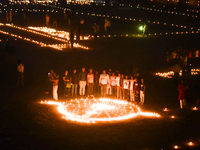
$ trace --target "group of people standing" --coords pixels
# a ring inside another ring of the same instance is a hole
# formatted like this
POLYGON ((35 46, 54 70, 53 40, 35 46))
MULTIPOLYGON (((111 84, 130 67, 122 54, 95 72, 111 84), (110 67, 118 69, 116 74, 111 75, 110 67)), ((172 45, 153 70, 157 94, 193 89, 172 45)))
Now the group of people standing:
MULTIPOLYGON (((68 71, 65 71, 65 73, 62 79, 64 84, 64 97, 73 96, 78 96, 78 92, 80 96, 86 96, 90 97, 97 96, 106 97, 108 96, 114 98, 123 99, 131 101, 136 102, 142 105, 144 104, 145 92, 146 86, 143 79, 140 78, 139 73, 137 73, 136 77, 125 75, 120 73, 117 73, 117 77, 114 72, 109 71, 107 75, 106 70, 102 70, 104 71, 100 75, 98 71, 95 71, 93 74, 93 69, 89 69, 89 73, 86 73, 85 68, 82 68, 82 70, 79 74, 75 68, 70 76, 68 71), (79 93, 78 90, 78 86, 79 88, 79 93)), ((58 89, 59 75, 56 75, 54 71, 52 69, 51 71, 48 75, 48 79, 52 84, 53 88, 53 92, 52 92, 54 100, 58 100, 58 96, 57 91, 58 89)))

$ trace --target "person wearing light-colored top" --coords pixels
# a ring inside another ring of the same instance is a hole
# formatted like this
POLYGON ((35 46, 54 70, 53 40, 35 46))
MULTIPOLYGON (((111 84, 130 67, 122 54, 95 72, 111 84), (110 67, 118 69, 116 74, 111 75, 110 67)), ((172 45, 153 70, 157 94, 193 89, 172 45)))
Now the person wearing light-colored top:
POLYGON ((129 100, 129 82, 128 75, 126 75, 124 80, 123 81, 123 88, 124 90, 123 99, 129 100))
POLYGON ((109 76, 110 75, 106 74, 106 70, 103 70, 103 74, 101 74, 99 80, 99 84, 101 87, 101 95, 102 97, 106 97, 107 89, 107 85, 109 85, 109 76))
POLYGON ((120 97, 121 88, 120 85, 121 74, 119 72, 118 75, 116 78, 116 82, 117 96, 118 100, 120 97))
POLYGON ((133 87, 135 80, 133 78, 133 76, 131 76, 130 83, 130 101, 135 101, 134 97, 135 99, 135 96, 133 91, 133 87))
POLYGON ((112 77, 111 75, 110 80, 111 90, 112 96, 116 97, 116 78, 115 73, 112 73, 112 77))
POLYGON ((21 61, 19 59, 18 64, 20 65, 17 66, 18 76, 17 86, 20 86, 20 83, 23 88, 24 86, 24 67, 21 61))
POLYGON ((94 74, 92 73, 93 71, 93 69, 89 69, 89 73, 87 74, 87 78, 88 92, 88 96, 92 96, 93 94, 94 78, 94 74))

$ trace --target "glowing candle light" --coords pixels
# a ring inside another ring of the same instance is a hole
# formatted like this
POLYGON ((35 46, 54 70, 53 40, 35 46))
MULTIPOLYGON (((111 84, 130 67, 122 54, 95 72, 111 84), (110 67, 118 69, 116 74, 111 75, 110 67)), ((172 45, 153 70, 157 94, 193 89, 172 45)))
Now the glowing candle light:
POLYGON ((174 147, 174 149, 178 149, 179 148, 176 144, 174 147))
POLYGON ((193 107, 193 110, 197 110, 197 107, 193 107))
POLYGON ((188 144, 189 146, 193 146, 195 144, 193 142, 189 142, 188 144))

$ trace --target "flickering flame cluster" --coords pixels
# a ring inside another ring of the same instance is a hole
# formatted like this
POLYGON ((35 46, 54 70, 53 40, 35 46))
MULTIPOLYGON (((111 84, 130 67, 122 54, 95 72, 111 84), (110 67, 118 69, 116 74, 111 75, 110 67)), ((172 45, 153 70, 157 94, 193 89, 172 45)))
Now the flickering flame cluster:
MULTIPOLYGON (((159 72, 154 75, 157 75, 161 77, 168 78, 172 78, 173 74, 174 76, 174 71, 171 71, 167 72, 161 72, 163 73, 159 72)), ((199 71, 200 73, 200 69, 191 69, 191 75, 197 75, 198 73, 199 71)), ((182 69, 179 73, 180 76, 182 76, 182 69)))
POLYGON ((139 107, 132 103, 127 101, 115 99, 110 99, 104 98, 94 99, 96 98, 91 99, 85 98, 87 99, 80 98, 82 99, 76 99, 64 102, 50 101, 41 101, 41 104, 46 104, 55 105, 59 106, 57 108, 58 112, 62 114, 63 116, 62 118, 73 121, 89 123, 93 123, 105 121, 118 121, 133 118, 140 115, 144 116, 153 117, 160 117, 160 115, 156 113, 149 112, 145 112, 141 111, 139 107))
MULTIPOLYGON (((60 41, 66 43, 64 44, 47 44, 42 42, 18 35, 1 30, 0 29, 0 33, 12 36, 13 37, 27 41, 40 45, 42 47, 50 47, 59 50, 63 50, 61 49, 68 48, 70 44, 71 45, 69 42, 69 33, 64 31, 58 31, 54 29, 45 27, 29 27, 29 29, 13 25, 14 24, 6 24, 0 23, 0 26, 6 26, 14 28, 28 32, 35 34, 37 34, 49 38, 60 41)), ((73 47, 80 48, 87 50, 90 48, 83 46, 78 43, 74 43, 73 47)), ((86 39, 88 39, 88 37, 83 38, 86 39)))

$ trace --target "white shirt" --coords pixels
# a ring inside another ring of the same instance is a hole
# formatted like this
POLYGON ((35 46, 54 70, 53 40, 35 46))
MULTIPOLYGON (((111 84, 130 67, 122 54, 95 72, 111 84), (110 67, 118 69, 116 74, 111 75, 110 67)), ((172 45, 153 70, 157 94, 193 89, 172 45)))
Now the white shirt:
POLYGON ((120 77, 116 77, 116 84, 119 88, 120 84, 120 77))
POLYGON ((133 90, 134 81, 136 80, 131 79, 130 82, 130 90, 133 90))
POLYGON ((92 74, 88 74, 87 77, 88 84, 89 83, 94 83, 94 74, 90 73, 92 74))
POLYGON ((111 76, 110 78, 110 82, 111 86, 116 86, 116 76, 111 76))
POLYGON ((18 64, 17 70, 18 72, 23 73, 24 71, 24 67, 21 63, 19 66, 18 64))
POLYGON ((123 82, 124 89, 129 89, 129 80, 128 79, 124 79, 123 82))
POLYGON ((109 75, 107 74, 101 74, 100 76, 99 83, 104 85, 109 83, 109 75))

